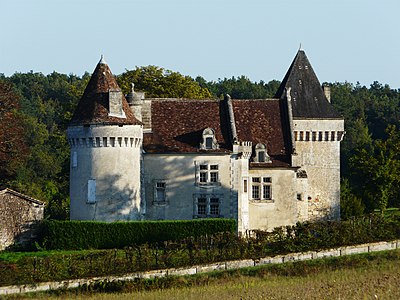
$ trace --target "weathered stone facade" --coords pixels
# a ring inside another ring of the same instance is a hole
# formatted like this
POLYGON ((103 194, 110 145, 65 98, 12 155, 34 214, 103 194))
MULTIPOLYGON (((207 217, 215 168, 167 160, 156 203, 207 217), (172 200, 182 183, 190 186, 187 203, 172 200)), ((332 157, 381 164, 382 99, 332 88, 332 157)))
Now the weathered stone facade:
POLYGON ((35 237, 35 225, 44 218, 44 203, 40 201, 24 195, 10 189, 4 189, 0 191, 0 250, 3 250, 15 244, 23 244, 30 241, 31 239, 35 237))
POLYGON ((68 130, 69 141, 71 148, 71 219, 100 220, 110 221, 123 220, 154 220, 220 217, 237 219, 239 232, 259 229, 270 230, 275 227, 294 224, 299 221, 313 221, 340 218, 340 145, 344 132, 344 122, 330 104, 329 90, 322 88, 304 52, 299 50, 274 98, 268 99, 232 99, 227 94, 224 100, 214 99, 147 99, 142 92, 135 92, 133 86, 126 99, 117 99, 119 88, 107 65, 102 60, 98 65, 80 103, 68 130), (109 111, 119 112, 119 117, 109 111))

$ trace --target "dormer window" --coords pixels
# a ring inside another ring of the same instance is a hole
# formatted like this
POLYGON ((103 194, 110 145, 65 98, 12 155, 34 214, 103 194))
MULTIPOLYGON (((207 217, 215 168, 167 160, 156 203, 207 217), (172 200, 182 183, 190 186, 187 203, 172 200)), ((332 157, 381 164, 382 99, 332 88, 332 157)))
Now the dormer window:
POLYGON ((114 117, 122 118, 126 118, 125 112, 124 112, 122 107, 123 95, 121 91, 117 90, 110 90, 108 94, 109 98, 109 116, 114 117))
POLYGON ((269 156, 267 153, 265 144, 259 143, 255 146, 255 153, 254 162, 263 163, 270 163, 271 161, 269 156))
POLYGON ((219 149, 219 146, 215 137, 215 133, 213 129, 211 128, 207 128, 203 130, 202 137, 202 141, 200 145, 200 149, 203 150, 214 150, 219 149))

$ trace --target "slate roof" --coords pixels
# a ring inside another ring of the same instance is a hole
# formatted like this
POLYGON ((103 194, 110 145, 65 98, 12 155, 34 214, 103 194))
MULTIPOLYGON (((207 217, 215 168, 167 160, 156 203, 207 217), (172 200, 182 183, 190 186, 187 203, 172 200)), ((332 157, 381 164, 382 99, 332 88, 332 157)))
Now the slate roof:
POLYGON ((285 97, 285 89, 290 87, 291 89, 292 110, 294 118, 300 118, 333 119, 342 118, 328 101, 323 91, 320 83, 304 51, 299 49, 276 94, 277 99, 285 97))
POLYGON ((216 100, 173 99, 172 99, 152 99, 151 108, 151 121, 152 133, 144 133, 143 147, 146 152, 167 153, 183 152, 190 153, 213 152, 220 153, 229 152, 232 148, 229 142, 228 127, 226 116, 222 101, 216 100), (214 129, 216 138, 220 148, 216 150, 200 150, 199 147, 202 140, 202 136, 203 130, 209 127, 214 129))
POLYGON ((268 155, 270 155, 273 164, 259 163, 251 163, 251 166, 264 166, 269 165, 274 167, 290 165, 290 155, 287 153, 285 125, 283 123, 285 119, 281 107, 281 101, 278 99, 253 99, 249 100, 232 100, 237 136, 240 141, 251 141, 254 149, 256 144, 261 143, 266 145, 268 155))
POLYGON ((121 91, 109 67, 102 59, 97 65, 86 88, 82 97, 80 100, 69 125, 84 125, 97 124, 120 125, 129 125, 142 124, 134 116, 124 96, 122 94, 122 108, 125 113, 126 118, 113 117, 109 116, 109 91, 121 91))

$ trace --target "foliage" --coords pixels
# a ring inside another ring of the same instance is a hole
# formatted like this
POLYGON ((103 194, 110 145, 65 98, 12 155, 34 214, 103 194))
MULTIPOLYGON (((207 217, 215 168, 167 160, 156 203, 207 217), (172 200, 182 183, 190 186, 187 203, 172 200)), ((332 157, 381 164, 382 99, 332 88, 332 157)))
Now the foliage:
POLYGON ((281 82, 274 80, 272 80, 266 84, 264 81, 257 82, 253 82, 247 77, 242 75, 242 76, 236 78, 236 77, 220 79, 217 81, 206 82, 206 80, 200 76, 196 77, 196 81, 199 83, 201 87, 207 88, 215 97, 222 98, 228 93, 232 98, 237 99, 258 99, 273 98, 278 89, 281 82))
POLYGON ((28 149, 27 144, 24 138, 26 131, 23 125, 23 118, 19 112, 19 104, 20 98, 13 89, 12 85, 0 79, 0 186, 4 184, 7 178, 14 176, 28 153, 28 149))
POLYGON ((341 219, 346 220, 353 216, 359 217, 363 214, 365 210, 365 206, 360 197, 356 196, 351 189, 349 181, 347 178, 344 178, 341 183, 340 198, 340 211, 341 219))
POLYGON ((138 67, 134 70, 128 70, 117 77, 117 81, 122 90, 126 93, 130 91, 132 82, 135 86, 135 89, 145 92, 147 98, 181 98, 204 99, 212 97, 207 88, 202 87, 189 76, 184 76, 177 72, 170 71, 160 67, 154 66, 147 66, 145 67, 138 67))
POLYGON ((350 164, 353 173, 357 180, 355 179, 359 192, 366 201, 367 208, 371 211, 375 209, 379 209, 383 212, 387 207, 390 202, 393 205, 399 205, 398 199, 399 195, 400 179, 400 135, 395 126, 389 126, 386 131, 388 137, 384 140, 378 139, 374 141, 371 147, 358 149, 355 155, 350 158, 350 164))
POLYGON ((236 228, 236 221, 229 219, 199 219, 197 220, 157 221, 149 221, 115 222, 111 223, 90 221, 44 221, 42 225, 42 239, 43 247, 47 249, 104 249, 121 248, 140 244, 160 242, 169 240, 174 241, 182 239, 193 235, 193 237, 221 232, 235 232, 236 228))
MULTIPOLYGON (((255 235, 244 237, 239 237, 234 233, 224 232, 211 235, 192 237, 187 237, 181 240, 157 242, 149 244, 133 245, 120 250, 115 249, 90 251, 62 252, 19 254, 10 255, 9 253, 0 254, 0 285, 16 284, 110 275, 116 275, 148 270, 168 268, 177 268, 185 266, 240 259, 254 259, 293 252, 315 251, 337 247, 400 238, 400 216, 385 218, 380 214, 367 217, 354 218, 348 221, 338 222, 312 223, 299 223, 293 226, 277 228, 272 232, 257 231, 255 235)), ((299 269, 294 269, 290 271, 293 275, 299 269)))

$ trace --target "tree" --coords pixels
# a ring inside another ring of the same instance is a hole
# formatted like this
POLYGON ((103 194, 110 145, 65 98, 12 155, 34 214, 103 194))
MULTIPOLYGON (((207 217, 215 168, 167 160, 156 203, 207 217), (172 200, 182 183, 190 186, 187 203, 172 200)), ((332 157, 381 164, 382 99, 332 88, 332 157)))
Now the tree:
POLYGON ((124 93, 128 93, 131 88, 131 83, 134 83, 136 90, 145 92, 147 97, 166 98, 183 98, 202 99, 211 98, 212 96, 208 89, 201 86, 189 76, 184 76, 179 73, 168 70, 155 66, 148 66, 144 67, 138 67, 134 70, 126 71, 117 77, 117 81, 124 93))
POLYGON ((378 209, 383 212, 387 208, 388 204, 394 205, 398 205, 398 195, 400 183, 400 135, 395 126, 391 125, 386 129, 387 138, 384 140, 375 140, 370 148, 364 148, 358 149, 354 155, 350 159, 350 165, 352 169, 352 177, 357 186, 358 192, 363 198, 368 210, 378 209))
POLYGON ((19 109, 19 97, 15 92, 11 84, 2 80, 0 83, 0 185, 5 185, 7 181, 11 179, 15 175, 16 171, 28 153, 28 149, 24 139, 25 135, 25 129, 23 125, 23 120, 18 111, 19 109))

